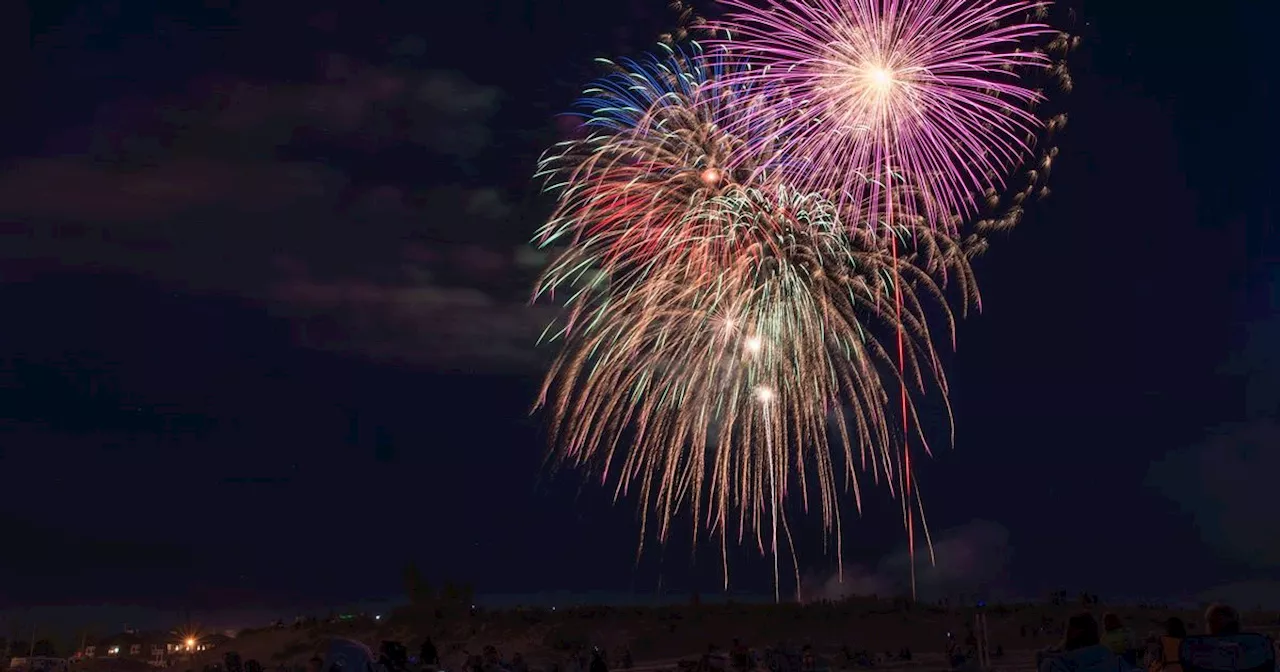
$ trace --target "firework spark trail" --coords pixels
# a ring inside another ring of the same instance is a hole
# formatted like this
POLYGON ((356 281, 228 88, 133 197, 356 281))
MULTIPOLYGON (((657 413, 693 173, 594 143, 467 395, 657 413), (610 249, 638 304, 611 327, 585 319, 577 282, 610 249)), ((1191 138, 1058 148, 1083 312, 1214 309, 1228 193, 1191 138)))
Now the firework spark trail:
POLYGON ((769 92, 772 107, 797 110, 774 137, 757 137, 755 141, 782 144, 775 150, 790 158, 784 180, 804 190, 828 193, 871 206, 873 221, 883 217, 893 201, 909 215, 922 214, 931 224, 955 233, 957 219, 976 214, 975 197, 990 189, 1001 190, 1009 172, 1030 150, 1027 140, 1042 124, 1031 109, 1043 95, 1023 82, 1020 72, 1048 67, 1050 60, 1041 50, 1025 48, 1054 31, 1030 18, 1047 2, 1032 0, 767 0, 761 10, 750 0, 719 0, 733 10, 715 26, 722 36, 708 42, 726 50, 744 66, 727 70, 730 86, 749 82, 769 92), (904 185, 916 196, 905 200, 897 192, 904 185))
POLYGON ((609 275, 615 264, 665 263, 654 255, 670 247, 664 244, 687 220, 686 214, 705 206, 718 190, 748 172, 761 171, 773 157, 762 143, 756 143, 753 163, 740 158, 736 172, 725 167, 729 156, 742 154, 742 136, 723 132, 730 120, 751 111, 752 125, 740 130, 758 138, 775 134, 777 122, 753 108, 763 103, 749 84, 739 87, 712 87, 724 78, 724 60, 703 54, 695 43, 692 54, 666 47, 665 57, 610 64, 617 72, 587 90, 582 103, 589 111, 584 117, 591 134, 584 140, 561 143, 541 158, 538 173, 558 195, 558 208, 534 239, 539 245, 566 244, 572 246, 589 238, 600 255, 596 263, 609 275))
MULTIPOLYGON (((1030 154, 1030 143, 1041 123, 1031 110, 1043 97, 1020 73, 1048 69, 1053 62, 1043 50, 1023 51, 1022 47, 1052 31, 1033 20, 1044 17, 1048 3, 1038 0, 768 0, 764 11, 748 0, 720 0, 735 10, 716 29, 737 39, 712 40, 737 58, 740 67, 728 70, 730 85, 738 78, 769 92, 778 106, 805 111, 805 115, 789 117, 778 137, 767 138, 783 155, 803 159, 783 166, 783 179, 870 205, 871 223, 921 215, 932 225, 958 235, 958 223, 976 213, 975 195, 998 193, 1011 169, 1030 154)), ((908 426, 904 423, 900 490, 911 565, 911 587, 915 595, 915 515, 911 494, 914 483, 908 426)), ((904 420, 908 393, 905 385, 899 390, 904 420)), ((1015 215, 997 221, 1016 221, 1015 215)))
MULTIPOLYGON (((860 473, 865 471, 894 488, 901 481, 887 389, 900 384, 921 392, 930 385, 947 392, 929 326, 928 307, 946 304, 929 270, 957 266, 954 277, 966 278, 967 258, 947 237, 932 237, 932 231, 900 232, 900 238, 932 240, 895 269, 894 257, 877 234, 852 235, 833 206, 818 197, 733 187, 713 198, 685 222, 660 253, 664 264, 644 266, 643 276, 612 286, 572 295, 567 322, 578 325, 549 375, 540 401, 550 409, 562 459, 574 465, 599 468, 602 478, 617 478, 616 496, 638 487, 645 531, 654 516, 659 542, 668 538, 673 517, 687 509, 723 540, 734 527, 739 544, 750 535, 761 551, 773 556, 776 574, 789 483, 800 487, 796 500, 807 506, 812 478, 826 529, 839 537, 838 479, 844 477, 861 505, 860 473), (903 377, 898 377, 892 351, 882 346, 875 335, 891 336, 903 332, 903 377), (633 433, 628 450, 618 447, 628 427, 633 433), (902 291, 901 313, 893 295, 902 291), (839 439, 828 438, 832 421, 839 439)), ((588 242, 568 252, 575 259, 552 267, 545 286, 572 285, 584 277, 557 273, 585 266, 575 257, 593 253, 588 242)), ((908 422, 917 423, 915 401, 908 401, 908 422)))
MULTIPOLYGON (((566 313, 543 337, 561 343, 561 352, 547 375, 537 405, 547 410, 560 464, 590 468, 621 497, 635 493, 640 501, 642 550, 651 530, 665 543, 677 514, 691 512, 695 546, 702 526, 719 539, 728 587, 727 540, 750 541, 773 560, 777 599, 784 537, 799 587, 799 568, 788 522, 786 503, 817 504, 838 559, 844 554, 838 483, 842 478, 861 511, 860 476, 868 475, 900 497, 913 556, 916 513, 933 556, 920 490, 915 484, 908 440, 931 452, 917 416, 916 397, 934 388, 950 415, 948 392, 929 324, 944 324, 954 347, 954 321, 945 292, 959 288, 959 313, 981 305, 969 260, 986 249, 985 232, 1015 225, 1026 197, 1047 192, 1042 183, 1056 150, 1045 150, 1027 175, 1027 186, 1006 202, 1000 196, 998 172, 972 183, 986 199, 987 217, 965 237, 941 211, 960 216, 972 189, 950 177, 973 178, 1005 157, 980 153, 948 166, 940 135, 910 135, 913 106, 869 105, 865 83, 848 85, 841 98, 812 85, 805 101, 786 96, 805 87, 804 71, 757 68, 727 44, 708 54, 695 42, 686 50, 672 45, 687 33, 684 27, 652 60, 605 62, 613 73, 585 92, 587 138, 559 144, 540 159, 538 172, 556 198, 556 209, 534 241, 561 252, 537 285, 536 296, 558 294, 566 313), (829 108, 852 100, 878 124, 841 125, 829 108), (851 163, 817 151, 859 149, 851 163), (914 155, 897 147, 913 137, 927 140, 914 155), (818 123, 835 135, 825 146, 818 123), (942 180, 935 169, 956 171, 942 180)), ((918 91, 963 108, 951 121, 973 122, 983 98, 959 85, 1000 70, 997 55, 968 53, 981 67, 964 76, 962 51, 1040 33, 1028 24, 992 42, 994 28, 932 56, 938 72, 892 70, 882 97, 918 91)), ((884 4, 899 18, 911 11, 955 9, 956 0, 922 0, 922 4, 849 0, 865 13, 884 4)), ((1051 70, 1069 84, 1063 65, 1042 68, 1046 54, 1005 55, 1004 69, 1051 70)), ((1039 8, 1034 2, 986 3, 987 18, 1016 14, 1008 7, 1039 8)), ((1008 128, 997 123, 963 137, 960 148, 1008 128)), ((1036 124, 1012 114, 1029 131, 1016 151, 1034 144, 1036 124)), ((842 47, 904 43, 861 36, 842 47)), ((765 49, 752 58, 779 61, 788 53, 765 49)), ((996 92, 1002 102, 1030 100, 996 92)), ((977 19, 967 14, 965 27, 977 31, 977 19)), ((1066 122, 1063 115, 1046 125, 1051 131, 1066 122)), ((702 22, 686 9, 689 27, 702 22)))
MULTIPOLYGON (((682 454, 709 439, 705 431, 713 421, 732 428, 740 417, 749 428, 755 420, 734 406, 751 393, 724 395, 711 386, 700 389, 712 399, 694 413, 676 407, 590 406, 592 399, 622 395, 627 379, 594 386, 591 376, 633 370, 641 377, 631 379, 631 399, 646 398, 656 377, 676 362, 696 366, 707 348, 673 353, 678 336, 705 331, 719 301, 740 301, 761 290, 750 282, 715 276, 716 269, 731 268, 744 249, 727 245, 723 232, 740 220, 770 213, 763 197, 734 188, 735 198, 718 196, 735 178, 717 162, 743 145, 738 136, 723 132, 729 118, 756 103, 750 87, 710 87, 724 71, 720 60, 692 58, 673 49, 665 59, 623 69, 588 93, 597 112, 588 122, 600 131, 545 157, 544 173, 559 183, 561 208, 540 234, 544 244, 568 238, 574 243, 548 274, 543 289, 576 286, 563 335, 598 331, 594 340, 579 338, 557 366, 571 372, 557 380, 560 397, 554 413, 576 436, 567 438, 563 458, 587 462, 604 452, 602 477, 607 477, 621 433, 634 426, 639 444, 619 475, 619 497, 632 482, 639 482, 644 500, 654 499, 660 520, 659 540, 667 539, 671 519, 684 503, 698 514, 707 466, 682 454), (645 352, 636 346, 659 324, 658 354, 648 361, 608 354, 645 352), (699 293, 717 298, 701 311, 688 302, 699 293), (634 456, 665 449, 677 451, 661 459, 634 460, 634 456), (583 278, 605 276, 611 285, 603 292, 583 278), (592 391, 570 404, 575 385, 592 391), (699 288, 669 296, 670 288, 699 288), (660 472, 640 467, 666 464, 660 472), (656 437, 654 445, 644 446, 645 437, 656 437), (590 375, 582 369, 594 357, 590 375), (689 326, 672 319, 682 314, 689 326), (620 325, 632 333, 615 333, 620 325)), ((883 476, 892 489, 895 479, 884 385, 876 365, 889 359, 876 342, 861 350, 856 343, 870 331, 864 318, 851 314, 843 325, 844 357, 857 354, 831 387, 851 391, 857 432, 853 441, 862 449, 861 464, 854 463, 848 429, 840 423, 847 473, 860 507, 857 466, 883 476), (867 465, 867 446, 880 446, 867 465)), ((770 552, 777 561, 777 511, 785 494, 777 464, 761 466, 746 458, 732 470, 733 441, 752 441, 751 430, 737 438, 728 430, 706 505, 717 512, 707 523, 726 540, 731 509, 739 510, 738 537, 741 542, 752 510, 755 535, 763 552, 760 505, 773 512, 770 552), (762 491, 761 472, 769 476, 770 492, 762 491)), ((837 555, 843 544, 824 420, 839 389, 799 389, 799 395, 813 395, 793 416, 779 412, 763 419, 766 444, 788 445, 787 426, 793 423, 816 448, 824 522, 837 533, 837 555)), ((886 315, 883 308, 905 279, 885 263, 881 248, 854 263, 846 291, 862 291, 864 308, 886 321, 902 324, 902 314, 886 315)), ((824 353, 824 343, 811 340, 834 327, 808 316, 808 332, 772 341, 800 344, 791 360, 801 361, 824 353)), ((955 266, 966 269, 965 257, 935 242, 923 255, 929 272, 955 266)), ((910 328, 922 338, 924 361, 946 393, 922 311, 912 315, 910 328)), ((682 399, 700 382, 696 375, 669 381, 658 399, 682 399)), ((832 207, 811 208, 801 201, 797 220, 839 221, 832 207)), ((794 282, 782 282, 767 295, 802 305, 811 288, 786 294, 794 282)), ((759 352, 763 338, 747 336, 746 350, 759 352)), ((898 368, 905 391, 905 350, 898 368)), ((847 241, 828 250, 837 258, 847 241)), ((937 289, 923 273, 921 287, 937 289)), ((751 455, 750 446, 739 446, 738 454, 751 455)))

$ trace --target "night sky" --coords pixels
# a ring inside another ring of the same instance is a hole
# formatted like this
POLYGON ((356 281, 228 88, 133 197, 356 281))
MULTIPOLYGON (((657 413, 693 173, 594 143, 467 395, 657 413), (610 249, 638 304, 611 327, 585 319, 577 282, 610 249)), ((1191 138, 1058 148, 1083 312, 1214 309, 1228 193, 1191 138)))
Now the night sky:
MULTIPOLYGON (((10 55, 0 146, 0 478, 0 606, 122 603, 181 609, 316 605, 398 594, 401 568, 412 559, 434 580, 472 581, 480 595, 715 591, 718 563, 705 551, 692 570, 687 540, 637 558, 634 501, 612 506, 607 491, 544 468, 545 436, 530 408, 546 353, 533 348, 547 311, 525 306, 536 265, 521 248, 548 207, 530 176, 536 155, 560 133, 555 117, 594 73, 591 58, 637 53, 673 22, 662 0, 481 0, 455 3, 297 1, 31 2, 0 10, 10 55)), ((1280 524, 1271 483, 1280 468, 1280 263, 1270 193, 1275 174, 1269 3, 1229 0, 1187 10, 1156 0, 1100 0, 1080 5, 1074 91, 1049 198, 977 264, 985 312, 962 323, 950 366, 957 442, 919 468, 942 565, 924 576, 927 587, 1035 597, 1058 587, 1133 597, 1226 595, 1260 583, 1280 603, 1280 524)), ((888 592, 900 576, 903 536, 895 502, 878 493, 849 533, 846 553, 857 585, 888 592)), ((766 564, 747 553, 736 559, 735 591, 771 593, 766 564)), ((835 561, 807 550, 803 571, 820 588, 835 561)), ((821 551, 813 524, 801 529, 805 549, 821 551)))

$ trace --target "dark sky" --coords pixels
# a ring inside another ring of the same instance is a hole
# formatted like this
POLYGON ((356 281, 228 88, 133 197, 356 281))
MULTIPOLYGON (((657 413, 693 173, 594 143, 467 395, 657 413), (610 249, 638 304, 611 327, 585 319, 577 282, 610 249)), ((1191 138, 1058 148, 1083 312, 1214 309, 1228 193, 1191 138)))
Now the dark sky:
MULTIPOLYGON (((298 1, 34 2, 5 8, 0 25, 25 26, 3 109, 0 244, 0 530, 0 606, 116 602, 199 609, 329 602, 395 595, 403 563, 415 559, 431 577, 473 581, 479 592, 612 591, 688 590, 694 583, 685 541, 636 562, 633 502, 611 507, 606 493, 542 469, 545 442, 529 409, 543 355, 532 348, 546 312, 524 306, 535 262, 519 250, 547 209, 530 177, 535 156, 558 135, 554 118, 593 73, 591 58, 643 50, 671 21, 661 0, 481 0, 455 3, 298 1)), ((1266 3, 1227 0, 1190 12, 1154 0, 1100 1, 1080 5, 1074 95, 1049 198, 978 264, 986 312, 963 323, 950 371, 957 418, 957 445, 920 468, 943 566, 927 579, 1030 596, 1060 586, 1128 596, 1186 597, 1240 583, 1280 585, 1280 525, 1269 483, 1280 470, 1280 273, 1269 192, 1275 173, 1266 3)), ((846 544, 855 579, 880 590, 900 570, 902 537, 892 501, 874 496, 846 544)), ((764 563, 742 558, 734 589, 769 592, 764 563)), ((820 584, 833 564, 812 554, 803 571, 820 584)), ((696 583, 711 588, 717 563, 706 553, 696 583)))

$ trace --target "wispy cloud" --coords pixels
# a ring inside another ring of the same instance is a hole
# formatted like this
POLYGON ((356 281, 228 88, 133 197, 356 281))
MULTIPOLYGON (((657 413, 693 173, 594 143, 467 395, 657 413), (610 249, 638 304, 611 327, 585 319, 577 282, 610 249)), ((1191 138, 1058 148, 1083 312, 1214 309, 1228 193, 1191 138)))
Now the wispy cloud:
MULTIPOLYGON (((917 550, 915 561, 917 592, 920 599, 932 600, 964 594, 976 594, 994 598, 1008 594, 1006 583, 1012 552, 1008 530, 1002 524, 981 520, 973 521, 944 531, 933 538, 934 564, 929 562, 928 552, 922 545, 917 550)), ((805 581, 804 593, 807 599, 837 599, 848 596, 865 595, 891 596, 909 594, 911 589, 911 558, 905 546, 887 554, 874 566, 847 566, 842 575, 838 573, 805 581)))
POLYGON ((208 291, 239 294, 266 301, 272 310, 293 320, 303 346, 454 370, 525 369, 539 360, 533 345, 547 314, 526 305, 530 274, 518 261, 515 245, 526 237, 519 212, 498 187, 440 182, 448 170, 417 176, 411 165, 395 172, 395 181, 371 179, 366 167, 384 152, 410 148, 426 167, 476 159, 491 147, 491 125, 503 93, 451 71, 418 71, 378 66, 337 54, 325 59, 313 82, 287 83, 224 78, 193 82, 186 93, 152 100, 126 100, 104 105, 89 129, 68 133, 55 154, 19 161, 0 176, 0 263, 9 277, 22 265, 38 263, 74 271, 123 271, 208 291))
POLYGON ((1276 473, 1280 473, 1280 424, 1269 419, 1220 427, 1198 445, 1171 452, 1151 466, 1146 481, 1147 486, 1174 502, 1191 517, 1203 541, 1228 560, 1255 568, 1280 568, 1280 520, 1274 514, 1273 484, 1276 473))
MULTIPOLYGON (((272 294, 281 312, 291 317, 299 343, 312 348, 357 355, 393 363, 406 363, 441 370, 470 373, 530 371, 543 363, 546 352, 534 347, 542 327, 552 316, 546 308, 532 307, 516 297, 495 295, 473 287, 436 285, 429 282, 375 283, 357 280, 328 282, 300 278, 279 284, 272 294)), ((504 257, 484 257, 471 263, 501 265, 501 273, 513 272, 514 254, 504 257)))

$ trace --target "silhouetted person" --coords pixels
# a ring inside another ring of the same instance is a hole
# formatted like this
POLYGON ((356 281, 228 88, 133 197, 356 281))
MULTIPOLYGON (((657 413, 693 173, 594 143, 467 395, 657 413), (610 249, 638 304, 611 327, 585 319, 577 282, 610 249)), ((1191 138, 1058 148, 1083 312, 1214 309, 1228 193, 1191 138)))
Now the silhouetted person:
POLYGON ((1182 640, 1187 637, 1187 631, 1185 623, 1178 617, 1170 617, 1165 624, 1165 633, 1159 640, 1160 645, 1157 657, 1149 666, 1149 672, 1183 672, 1183 667, 1180 661, 1180 648, 1182 640))
POLYGON ((750 669, 749 651, 737 637, 732 640, 731 654, 732 668, 744 672, 750 669))
POLYGON ((1104 633, 1101 641, 1115 654, 1122 657, 1131 665, 1136 665, 1136 652, 1133 645, 1133 634, 1124 624, 1120 617, 1114 613, 1106 613, 1103 619, 1103 625, 1104 633))
POLYGON ((588 672, 608 672, 608 668, 601 651, 598 649, 594 649, 592 653, 592 657, 589 665, 588 672))
POLYGON ((1042 652, 1037 655, 1037 666, 1040 672, 1126 672, 1133 669, 1123 659, 1112 652, 1109 647, 1102 644, 1097 621, 1091 614, 1084 612, 1068 618, 1061 644, 1053 650, 1042 652))
POLYGON ((1069 618, 1064 629, 1064 635, 1060 647, 1064 651, 1073 651, 1101 644, 1098 623, 1090 613, 1080 613, 1069 618))
POLYGON ((1241 629, 1239 615, 1237 611, 1229 605, 1219 603, 1209 606, 1205 613, 1206 626, 1210 635, 1233 635, 1240 634, 1241 629))
POLYGON ((439 656, 437 648, 432 639, 428 636, 424 641, 420 649, 420 659, 422 665, 426 665, 439 666, 439 656))

